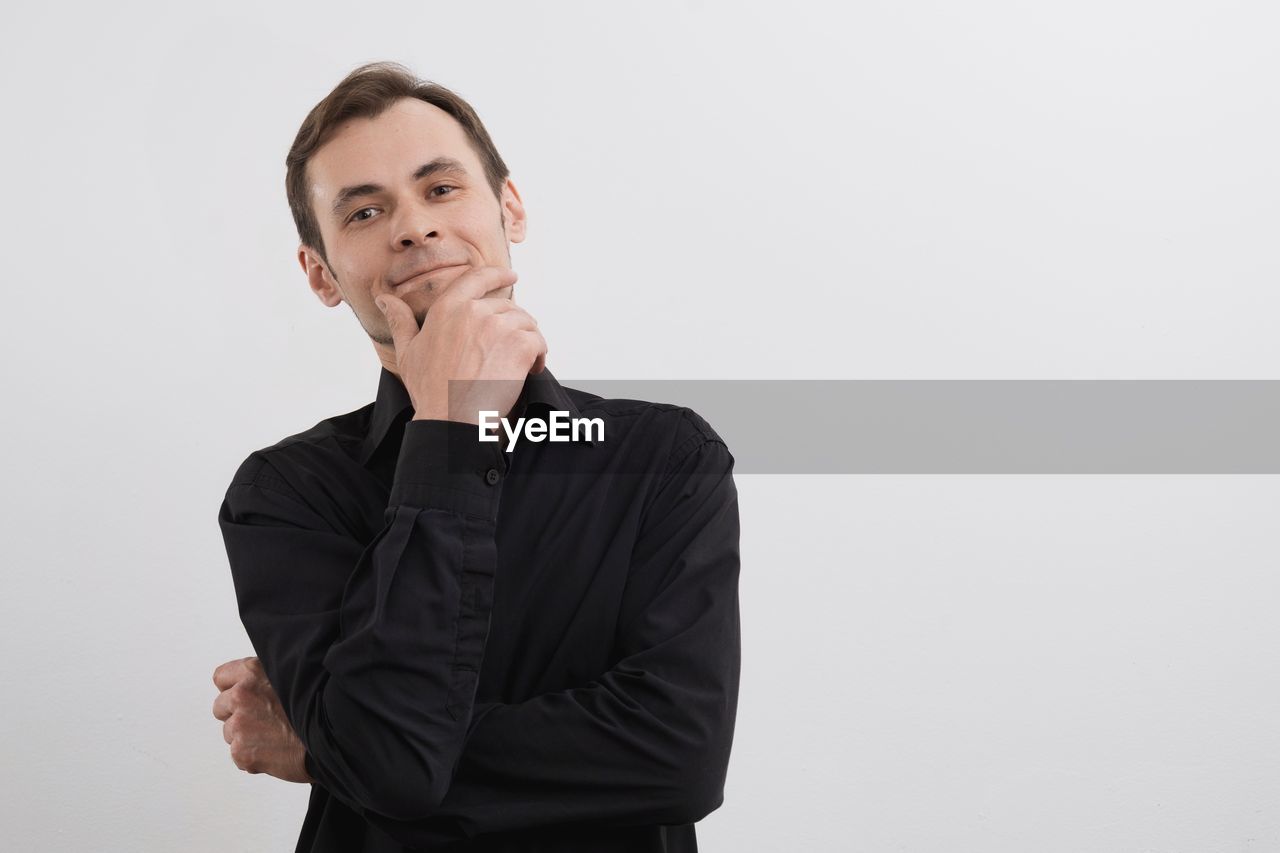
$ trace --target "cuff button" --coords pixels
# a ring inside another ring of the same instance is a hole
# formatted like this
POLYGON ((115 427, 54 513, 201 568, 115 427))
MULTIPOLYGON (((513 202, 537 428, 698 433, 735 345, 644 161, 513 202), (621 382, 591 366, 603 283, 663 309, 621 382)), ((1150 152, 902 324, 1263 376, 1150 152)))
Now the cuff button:
POLYGON ((485 478, 488 484, 495 485, 500 480, 500 473, 494 468, 489 468, 485 475, 485 478))

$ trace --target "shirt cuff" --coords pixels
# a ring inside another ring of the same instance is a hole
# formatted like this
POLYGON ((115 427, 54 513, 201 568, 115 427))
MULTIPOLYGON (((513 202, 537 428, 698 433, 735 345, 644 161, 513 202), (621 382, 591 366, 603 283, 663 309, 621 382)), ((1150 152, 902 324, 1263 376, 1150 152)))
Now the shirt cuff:
POLYGON ((499 503, 509 464, 500 442, 480 442, 477 424, 444 420, 411 420, 406 423, 390 496, 390 506, 408 505, 426 509, 438 509, 486 519, 496 523, 499 503))

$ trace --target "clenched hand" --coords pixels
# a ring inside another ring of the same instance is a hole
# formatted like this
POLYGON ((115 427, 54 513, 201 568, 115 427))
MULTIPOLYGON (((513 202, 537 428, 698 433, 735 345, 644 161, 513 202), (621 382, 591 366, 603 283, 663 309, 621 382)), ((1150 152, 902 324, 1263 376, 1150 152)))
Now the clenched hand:
POLYGON ((313 781, 307 772, 304 759, 305 749, 286 716, 275 691, 269 682, 257 656, 225 662, 214 670, 213 679, 220 692, 213 704, 213 716, 223 722, 224 740, 229 744, 231 757, 238 768, 250 773, 264 773, 289 782, 308 783, 313 781))

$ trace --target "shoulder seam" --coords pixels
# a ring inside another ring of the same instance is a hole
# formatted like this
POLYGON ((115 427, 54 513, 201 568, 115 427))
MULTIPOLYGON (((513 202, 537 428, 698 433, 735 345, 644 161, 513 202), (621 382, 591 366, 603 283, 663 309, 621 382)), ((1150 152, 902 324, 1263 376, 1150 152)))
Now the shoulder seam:
POLYGON ((249 481, 233 483, 228 489, 251 488, 273 493, 286 498, 303 508, 313 512, 292 490, 287 491, 276 486, 278 485, 289 486, 283 480, 275 481, 274 478, 267 477, 249 481))
POLYGON ((238 480, 229 486, 227 492, 227 501, 231 501, 231 493, 238 489, 247 489, 272 494, 284 499, 322 522, 326 531, 335 533, 340 532, 300 495, 295 488, 284 479, 265 469, 269 466, 269 461, 262 459, 258 468, 251 478, 238 480))

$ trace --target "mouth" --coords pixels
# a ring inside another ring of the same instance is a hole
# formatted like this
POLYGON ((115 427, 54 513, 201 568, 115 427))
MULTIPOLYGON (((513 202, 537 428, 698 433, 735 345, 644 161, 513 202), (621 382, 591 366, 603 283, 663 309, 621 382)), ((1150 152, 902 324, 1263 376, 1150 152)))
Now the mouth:
POLYGON ((466 267, 465 263, 434 268, 428 271, 416 274, 391 287, 391 292, 398 296, 407 291, 418 289, 418 286, 425 282, 429 283, 428 290, 434 289, 434 285, 430 280, 442 274, 460 267, 466 267))

